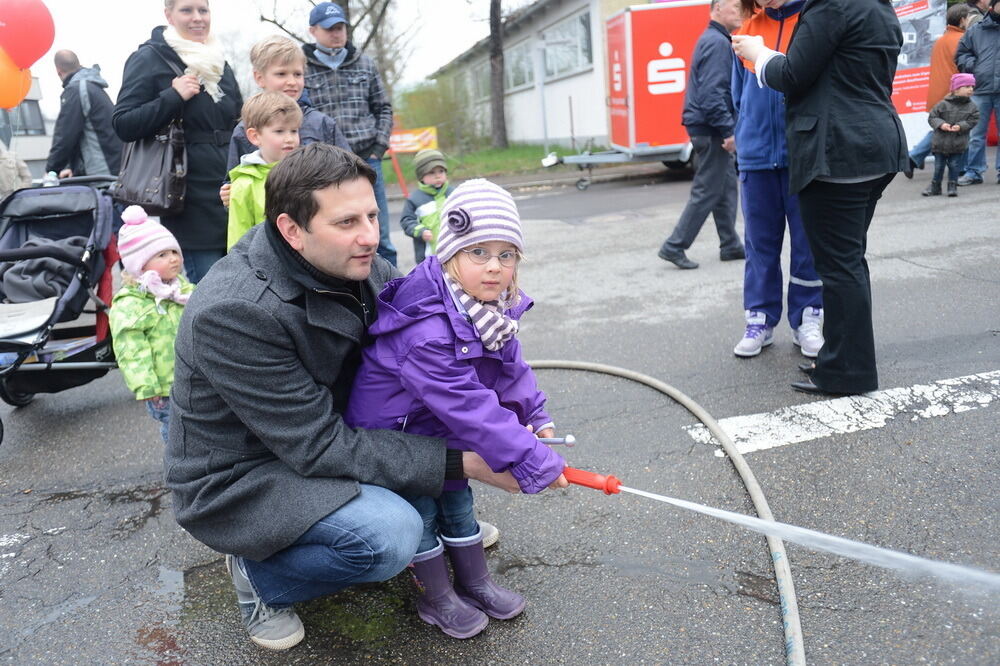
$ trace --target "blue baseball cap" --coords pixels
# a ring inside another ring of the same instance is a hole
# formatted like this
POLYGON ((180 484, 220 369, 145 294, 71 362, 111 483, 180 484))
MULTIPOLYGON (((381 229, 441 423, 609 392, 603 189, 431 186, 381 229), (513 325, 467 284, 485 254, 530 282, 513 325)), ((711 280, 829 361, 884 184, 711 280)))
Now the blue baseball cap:
POLYGON ((319 25, 322 29, 328 29, 339 23, 348 23, 341 7, 333 2, 324 2, 315 6, 311 11, 309 17, 309 26, 319 25))

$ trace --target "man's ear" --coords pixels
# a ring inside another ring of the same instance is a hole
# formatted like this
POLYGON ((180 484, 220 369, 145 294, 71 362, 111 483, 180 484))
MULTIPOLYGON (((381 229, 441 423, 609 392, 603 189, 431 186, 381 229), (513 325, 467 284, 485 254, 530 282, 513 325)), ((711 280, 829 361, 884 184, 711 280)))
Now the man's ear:
POLYGON ((255 128, 249 127, 251 128, 245 128, 247 138, 250 143, 255 146, 260 147, 261 140, 260 137, 260 132, 255 128))
POLYGON ((279 232, 291 248, 301 253, 304 247, 304 243, 302 237, 305 232, 287 213, 280 213, 276 221, 276 226, 279 232))

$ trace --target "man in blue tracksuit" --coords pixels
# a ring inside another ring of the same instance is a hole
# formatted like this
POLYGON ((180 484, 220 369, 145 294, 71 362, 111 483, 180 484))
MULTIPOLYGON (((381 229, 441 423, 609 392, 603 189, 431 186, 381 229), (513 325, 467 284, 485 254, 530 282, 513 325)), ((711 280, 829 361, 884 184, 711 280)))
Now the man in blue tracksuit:
MULTIPOLYGON (((781 319, 783 288, 781 257, 786 221, 791 242, 791 257, 788 290, 788 322, 793 331, 793 341, 805 356, 814 358, 822 345, 822 284, 814 268, 813 259, 802 224, 797 196, 789 193, 788 154, 785 133, 785 102, 783 93, 759 85, 751 62, 735 58, 733 62, 732 93, 737 116, 735 134, 738 147, 746 252, 744 287, 745 333, 733 351, 739 357, 753 357, 771 343, 773 329, 781 319)), ((780 52, 786 51, 805 0, 779 0, 766 9, 757 11, 745 20, 737 34, 760 35, 766 46, 780 52)))

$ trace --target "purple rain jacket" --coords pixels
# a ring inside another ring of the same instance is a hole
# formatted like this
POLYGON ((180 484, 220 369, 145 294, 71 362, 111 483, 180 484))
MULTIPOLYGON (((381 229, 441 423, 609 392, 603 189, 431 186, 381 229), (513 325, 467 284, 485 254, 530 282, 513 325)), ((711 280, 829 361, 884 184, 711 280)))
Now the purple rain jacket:
MULTIPOLYGON (((525 429, 530 424, 535 430, 551 421, 544 408, 545 396, 537 387, 534 374, 522 357, 519 341, 513 337, 497 352, 486 350, 473 326, 456 307, 443 277, 442 268, 436 257, 431 256, 405 277, 389 282, 378 296, 378 318, 368 331, 376 340, 364 350, 363 360, 355 380, 345 418, 352 427, 393 429, 444 438, 451 449, 477 451, 495 472, 510 470, 524 493, 538 493, 556 480, 566 466, 562 458, 525 429)), ((534 304, 523 292, 520 303, 506 313, 516 320, 534 304)), ((445 481, 444 490, 455 490, 465 487, 467 481, 445 481)))

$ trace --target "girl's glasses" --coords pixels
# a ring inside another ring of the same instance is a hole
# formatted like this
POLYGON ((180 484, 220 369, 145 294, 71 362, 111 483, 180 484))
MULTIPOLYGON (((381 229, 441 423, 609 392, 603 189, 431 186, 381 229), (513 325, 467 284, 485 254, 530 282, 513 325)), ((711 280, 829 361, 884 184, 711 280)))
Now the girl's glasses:
POLYGON ((516 250, 507 250, 495 255, 480 247, 473 247, 460 250, 467 255, 473 263, 480 265, 486 265, 492 258, 497 258, 501 266, 508 268, 515 266, 521 257, 516 250))

